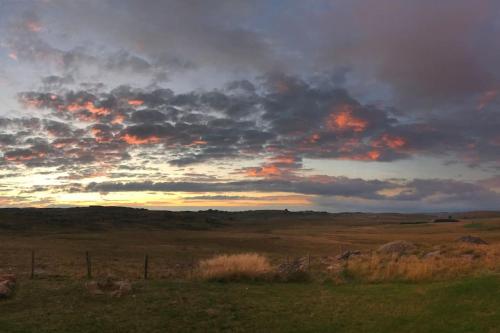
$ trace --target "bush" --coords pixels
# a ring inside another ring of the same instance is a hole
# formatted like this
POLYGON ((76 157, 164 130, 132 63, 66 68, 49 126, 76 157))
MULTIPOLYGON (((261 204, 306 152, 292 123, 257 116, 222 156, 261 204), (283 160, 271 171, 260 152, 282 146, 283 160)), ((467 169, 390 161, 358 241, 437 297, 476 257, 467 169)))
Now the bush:
POLYGON ((243 253, 245 254, 225 255, 219 255, 209 259, 204 260, 199 263, 198 274, 199 277, 205 280, 214 281, 230 281, 253 280, 260 280, 268 278, 272 270, 271 265, 266 257, 255 253, 243 253))

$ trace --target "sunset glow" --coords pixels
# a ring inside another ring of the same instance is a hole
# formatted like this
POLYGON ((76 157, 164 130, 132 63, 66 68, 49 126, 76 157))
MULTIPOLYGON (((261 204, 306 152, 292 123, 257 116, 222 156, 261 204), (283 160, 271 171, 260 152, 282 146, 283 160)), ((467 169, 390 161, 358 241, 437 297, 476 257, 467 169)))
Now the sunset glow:
POLYGON ((95 204, 172 209, 207 207, 301 209, 336 211, 439 211, 495 208, 500 200, 500 142, 500 88, 497 49, 491 46, 499 33, 492 3, 451 5, 385 1, 368 7, 359 2, 319 1, 312 6, 293 0, 286 4, 286 20, 280 18, 285 8, 275 2, 209 4, 203 1, 98 1, 90 5, 85 1, 28 1, 3 1, 0 13, 0 164, 0 205, 52 207, 95 204))

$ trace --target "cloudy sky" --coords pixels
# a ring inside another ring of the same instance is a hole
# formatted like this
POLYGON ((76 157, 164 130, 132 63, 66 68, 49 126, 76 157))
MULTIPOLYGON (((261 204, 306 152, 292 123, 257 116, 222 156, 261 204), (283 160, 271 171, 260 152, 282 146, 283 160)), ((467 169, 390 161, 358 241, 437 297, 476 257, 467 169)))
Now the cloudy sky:
POLYGON ((308 209, 332 211, 453 211, 500 208, 500 2, 493 0, 445 0, 441 1, 357 0, 0 0, 0 206, 33 206, 118 205, 164 209, 308 209))

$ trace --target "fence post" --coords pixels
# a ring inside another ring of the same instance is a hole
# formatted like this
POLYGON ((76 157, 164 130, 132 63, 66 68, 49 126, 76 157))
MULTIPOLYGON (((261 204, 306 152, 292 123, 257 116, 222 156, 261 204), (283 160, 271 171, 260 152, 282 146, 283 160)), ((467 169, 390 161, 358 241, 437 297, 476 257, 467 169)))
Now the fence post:
POLYGON ((308 254, 308 270, 310 270, 311 260, 311 256, 309 252, 308 254))
POLYGON ((35 252, 33 249, 31 252, 31 273, 30 278, 33 279, 34 279, 35 271, 35 252))
POLYGON ((194 271, 194 258, 195 257, 191 256, 190 269, 190 279, 193 279, 194 271))
POLYGON ((147 254, 146 254, 144 258, 144 280, 147 280, 148 278, 148 270, 149 258, 147 254))
POLYGON ((90 279, 92 278, 91 261, 91 258, 89 253, 90 252, 86 251, 86 257, 87 273, 87 278, 90 279))

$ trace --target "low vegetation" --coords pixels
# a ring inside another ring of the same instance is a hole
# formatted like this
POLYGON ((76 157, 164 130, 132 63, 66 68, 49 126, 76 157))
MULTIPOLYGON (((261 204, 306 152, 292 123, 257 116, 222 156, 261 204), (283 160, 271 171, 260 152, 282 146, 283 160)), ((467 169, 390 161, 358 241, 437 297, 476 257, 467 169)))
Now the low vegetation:
POLYGON ((497 310, 500 306, 500 281, 498 277, 490 276, 439 282, 417 283, 400 283, 396 282, 377 284, 358 283, 339 285, 318 282, 304 283, 250 283, 246 282, 225 284, 196 281, 155 280, 135 283, 133 294, 121 298, 89 295, 80 282, 63 279, 58 280, 46 279, 26 280, 21 284, 14 297, 0 301, 0 332, 5 333, 91 333, 118 332, 122 333, 207 332, 319 332, 354 333, 365 332, 376 333, 399 332, 426 333, 473 333, 498 332, 500 317, 497 310))
POLYGON ((231 281, 254 280, 262 280, 270 277, 272 270, 269 260, 264 256, 254 253, 243 253, 245 254, 220 255, 201 261, 198 268, 198 276, 205 280, 216 281, 231 281))
POLYGON ((418 282, 418 281, 455 279, 473 275, 495 273, 500 265, 500 247, 496 246, 469 244, 452 243, 428 249, 420 249, 410 254, 373 252, 354 257, 347 262, 345 269, 350 276, 360 280, 371 282, 393 281, 398 280, 418 282))
POLYGON ((40 332, 204 332, 223 331, 246 332, 395 332, 496 332, 500 326, 498 311, 500 296, 500 218, 498 214, 477 212, 457 215, 461 222, 433 224, 431 215, 379 214, 346 213, 340 214, 272 211, 228 213, 217 211, 191 212, 151 212, 140 210, 95 207, 87 209, 23 210, 0 210, 0 276, 15 276, 15 285, 3 283, 10 288, 0 302, 0 329, 1 333, 40 332), (92 277, 87 279, 86 251, 91 259, 92 277), (149 269, 146 282, 146 256, 149 269), (34 279, 30 279, 33 261, 34 279))

